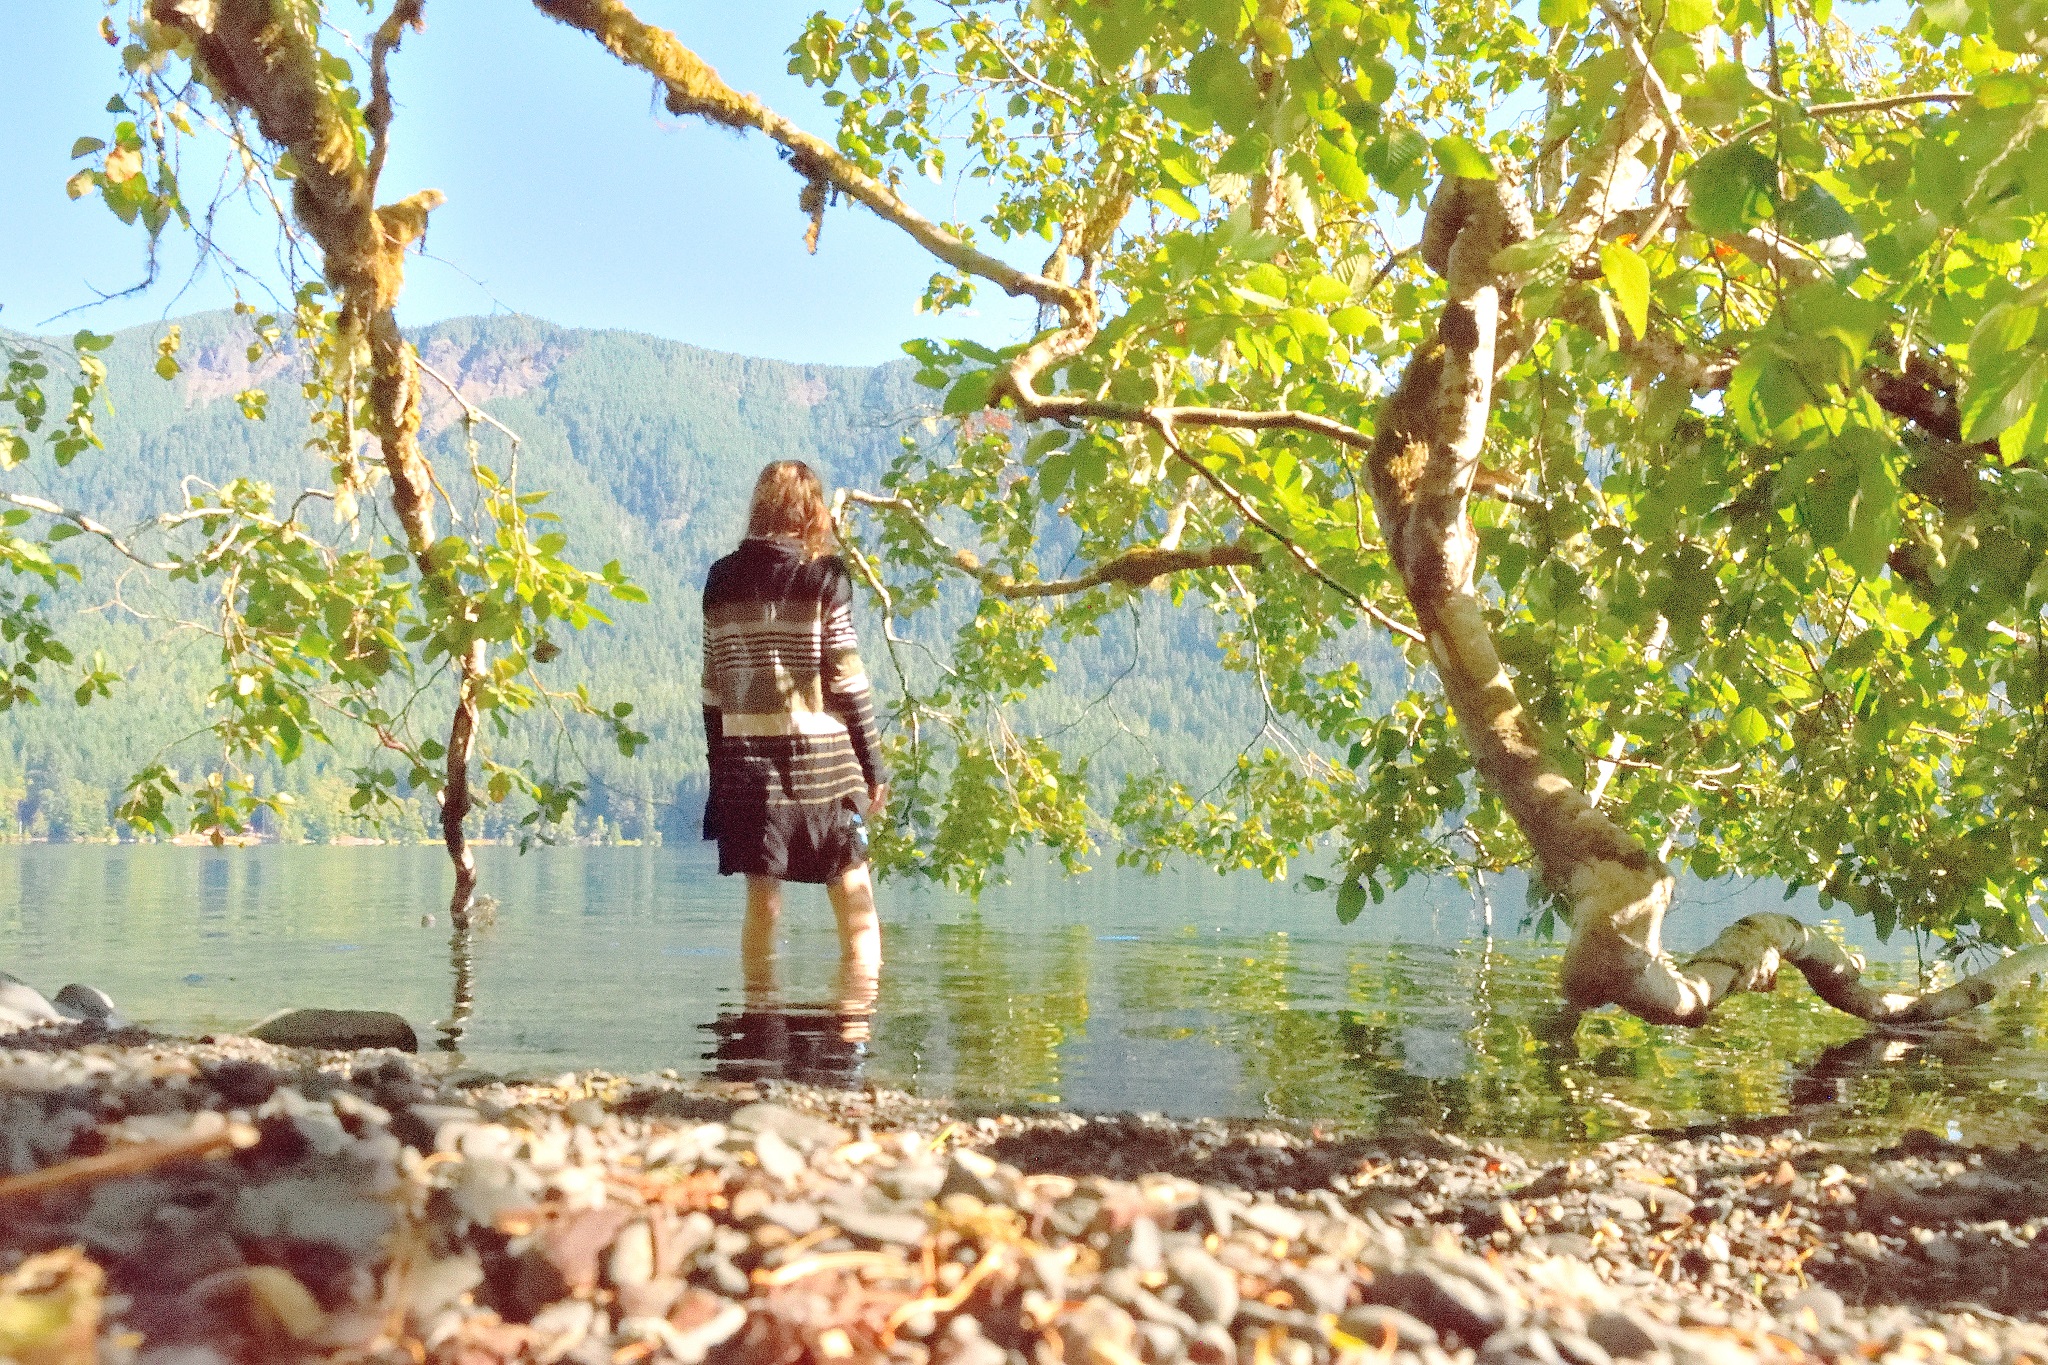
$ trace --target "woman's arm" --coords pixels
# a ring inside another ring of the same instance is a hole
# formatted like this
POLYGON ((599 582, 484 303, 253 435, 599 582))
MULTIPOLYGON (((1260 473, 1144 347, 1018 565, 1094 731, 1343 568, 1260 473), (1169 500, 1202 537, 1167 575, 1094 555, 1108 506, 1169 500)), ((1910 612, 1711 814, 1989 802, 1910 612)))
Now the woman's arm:
POLYGON ((852 590, 850 577, 842 560, 834 556, 828 560, 825 590, 823 633, 823 677, 825 706, 844 723, 872 797, 881 792, 886 782, 879 751, 872 692, 859 652, 851 611, 852 590))

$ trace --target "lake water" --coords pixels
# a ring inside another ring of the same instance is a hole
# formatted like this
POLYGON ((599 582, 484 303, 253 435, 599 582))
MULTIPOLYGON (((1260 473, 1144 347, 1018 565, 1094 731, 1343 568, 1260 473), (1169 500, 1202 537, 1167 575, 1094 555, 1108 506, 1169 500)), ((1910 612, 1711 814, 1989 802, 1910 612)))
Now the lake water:
MULTIPOLYGON (((875 1083, 972 1104, 1376 1122, 1400 1119, 1477 1135, 1578 1142, 1643 1129, 1746 1122, 1790 1114, 1811 1134, 1880 1138, 1912 1126, 1991 1143, 2048 1138, 2048 992, 2027 993, 1936 1031, 1882 1037, 1819 1004, 1791 972, 1773 997, 1739 996, 1699 1031, 1653 1028, 1608 1011, 1559 1027, 1555 948, 1515 933, 1523 912, 1520 883, 1494 887, 1498 934, 1487 939, 1474 898, 1456 884, 1416 884, 1343 927, 1328 897, 1245 877, 1100 871, 1074 880, 1034 868, 979 902, 921 888, 883 887, 886 968, 876 1015, 856 1022, 833 1012, 836 941, 821 891, 789 889, 780 1010, 748 1009, 738 978, 739 885, 716 877, 708 848, 479 849, 483 886, 500 904, 470 945, 468 1008, 456 1010, 445 899, 450 876, 439 848, 72 846, 0 847, 0 966, 50 993, 73 979, 106 989, 132 1018, 174 1031, 234 1030, 287 1005, 393 1009, 411 1019, 428 1050, 452 1041, 448 1062, 499 1072, 583 1067, 875 1083)), ((1697 946, 1738 915, 1781 905, 1774 888, 1729 884, 1690 887, 1668 933, 1676 949, 1697 946)))

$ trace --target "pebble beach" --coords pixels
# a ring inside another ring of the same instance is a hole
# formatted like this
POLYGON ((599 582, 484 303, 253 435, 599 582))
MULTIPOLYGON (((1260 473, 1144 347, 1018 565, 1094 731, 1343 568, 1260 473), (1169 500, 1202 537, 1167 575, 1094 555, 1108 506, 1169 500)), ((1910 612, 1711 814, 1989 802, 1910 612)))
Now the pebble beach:
POLYGON ((586 1073, 508 1079, 442 1071, 398 1051, 304 1052, 237 1037, 181 1041, 90 1024, 45 1026, 0 1038, 0 1357, 33 1365, 201 1365, 280 1360, 488 1362, 907 1362, 911 1365, 1173 1365, 1474 1365, 1731 1365, 1752 1360, 2048 1362, 2048 1152, 1965 1148, 1920 1131, 1875 1151, 1820 1145, 1791 1130, 1646 1136, 1567 1151, 1525 1151, 1421 1130, 1349 1134, 1281 1124, 1045 1113, 969 1114, 893 1092, 586 1073))

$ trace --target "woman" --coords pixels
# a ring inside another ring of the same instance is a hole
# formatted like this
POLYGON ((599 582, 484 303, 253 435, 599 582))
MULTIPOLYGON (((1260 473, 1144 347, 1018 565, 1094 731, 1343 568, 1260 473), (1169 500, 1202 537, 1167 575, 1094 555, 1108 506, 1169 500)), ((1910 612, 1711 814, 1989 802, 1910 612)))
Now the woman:
POLYGON ((748 878, 743 953, 748 988, 755 993, 772 993, 774 943, 784 881, 825 884, 837 919, 842 953, 842 1005, 860 1008, 872 1001, 881 955, 863 814, 878 815, 888 800, 878 752, 869 684, 860 661, 850 610, 851 582, 844 561, 828 552, 832 527, 817 473, 800 460, 768 464, 755 485, 746 536, 737 550, 713 564, 705 586, 703 701, 711 782, 703 836, 718 841, 720 873, 748 878))

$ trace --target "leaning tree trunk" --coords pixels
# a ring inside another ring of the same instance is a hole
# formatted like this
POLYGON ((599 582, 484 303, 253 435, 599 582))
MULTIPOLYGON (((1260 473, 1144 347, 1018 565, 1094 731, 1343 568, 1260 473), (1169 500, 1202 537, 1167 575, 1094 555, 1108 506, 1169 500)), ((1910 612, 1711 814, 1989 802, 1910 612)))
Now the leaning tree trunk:
MULTIPOLYGON (((343 345, 366 351, 370 364, 368 419, 391 484, 390 501, 422 579, 422 595, 460 616, 463 592, 434 562, 434 475, 419 445, 420 386, 413 348, 402 336, 394 312, 403 283, 403 251, 424 233, 428 214, 444 200, 439 191, 427 190, 379 208, 375 201, 392 110, 384 63, 407 27, 419 27, 423 0, 400 0, 376 32, 372 50, 373 97, 363 116, 373 139, 366 155, 319 72, 319 54, 310 37, 279 17, 271 0, 222 0, 203 6, 187 0, 151 0, 151 17, 193 40, 195 69, 226 99, 250 109, 264 138, 292 153, 299 167, 292 189, 292 215, 321 248, 325 279, 338 302, 343 345)), ((458 693, 446 755, 443 834, 457 877, 450 910, 459 934, 466 926, 477 875, 461 822, 470 807, 468 777, 482 649, 473 647, 458 658, 458 693)))
MULTIPOLYGON (((1499 796, 1534 850, 1542 883, 1568 905, 1571 935, 1562 978, 1567 1000, 1578 1009, 1613 1003, 1656 1023, 1699 1024, 1720 1000, 1737 991, 1770 988, 1782 964, 1796 967, 1829 1004, 1867 1020, 1905 1022, 1943 1018, 1974 1007, 2031 974, 2048 970, 2048 945, 2030 947, 1953 986, 1923 995, 1877 989, 1861 983, 1862 958, 1786 915, 1747 916, 1682 963, 1662 948, 1661 931, 1675 883, 1667 866, 1598 809, 1546 754, 1495 647, 1475 585, 1478 540, 1467 508, 1490 409, 1505 285, 1493 263, 1502 247, 1534 235, 1526 203, 1512 180, 1446 180, 1430 209, 1422 254, 1447 283, 1447 297, 1435 338, 1418 350, 1381 413, 1369 469, 1380 526, 1477 769, 1499 796)), ((1597 192, 1607 203, 1624 202, 1634 188, 1614 177, 1597 192)), ((1584 222, 1606 217, 1580 205, 1584 222)))

